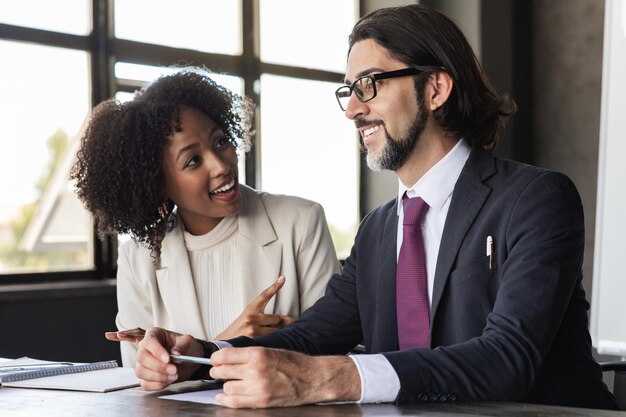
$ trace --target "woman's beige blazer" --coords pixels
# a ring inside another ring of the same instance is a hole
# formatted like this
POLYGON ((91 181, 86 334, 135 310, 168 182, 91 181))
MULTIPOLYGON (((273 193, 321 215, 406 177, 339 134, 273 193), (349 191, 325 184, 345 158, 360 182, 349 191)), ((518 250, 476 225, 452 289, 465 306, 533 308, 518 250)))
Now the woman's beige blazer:
MULTIPOLYGON (((244 289, 246 305, 273 283, 280 274, 285 274, 286 281, 282 289, 266 306, 266 313, 284 314, 297 317, 323 295, 329 278, 341 269, 328 229, 323 209, 318 203, 296 197, 263 193, 241 185, 242 208, 238 215, 238 270, 248 278, 249 285, 244 289)), ((178 221, 174 228, 167 233, 162 243, 161 262, 157 269, 149 250, 131 241, 124 243, 120 249, 118 260, 117 289, 118 311, 116 321, 118 329, 158 326, 203 339, 208 339, 197 299, 183 235, 182 222, 178 221)), ((122 342, 121 346, 123 366, 134 366, 136 350, 134 343, 122 342)))

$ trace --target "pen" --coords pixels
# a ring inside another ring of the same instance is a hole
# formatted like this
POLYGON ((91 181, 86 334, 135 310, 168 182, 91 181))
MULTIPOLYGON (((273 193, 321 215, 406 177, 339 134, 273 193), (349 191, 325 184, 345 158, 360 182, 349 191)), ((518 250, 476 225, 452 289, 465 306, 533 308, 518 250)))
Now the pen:
POLYGON ((491 235, 490 234, 487 238, 486 243, 486 254, 489 258, 489 269, 492 270, 493 264, 493 239, 491 235))
POLYGON ((60 363, 37 364, 24 364, 20 365, 0 366, 0 372, 18 371, 29 370, 38 370, 45 369, 49 367, 74 366, 74 363, 64 362, 58 362, 60 363))
POLYGON ((170 356, 172 359, 187 362, 198 363, 196 364, 212 365, 212 361, 208 358, 182 355, 177 355, 171 354, 170 356))

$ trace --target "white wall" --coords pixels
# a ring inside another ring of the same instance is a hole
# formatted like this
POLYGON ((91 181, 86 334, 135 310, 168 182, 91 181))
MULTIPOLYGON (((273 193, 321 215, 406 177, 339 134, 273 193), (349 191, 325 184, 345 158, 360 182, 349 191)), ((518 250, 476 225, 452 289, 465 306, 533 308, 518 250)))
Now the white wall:
POLYGON ((624 298, 626 291, 626 167, 623 160, 626 155, 626 4, 621 0, 606 0, 605 17, 602 99, 596 217, 595 252, 593 274, 592 332, 593 342, 599 353, 613 355, 626 356, 626 305, 624 298))

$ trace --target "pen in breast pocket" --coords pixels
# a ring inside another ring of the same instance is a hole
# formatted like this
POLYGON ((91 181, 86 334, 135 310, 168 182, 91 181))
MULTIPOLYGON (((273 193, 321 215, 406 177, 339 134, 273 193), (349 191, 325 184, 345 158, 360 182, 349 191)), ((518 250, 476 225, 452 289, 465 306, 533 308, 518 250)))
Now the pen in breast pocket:
POLYGON ((491 235, 490 234, 487 238, 486 243, 486 254, 489 258, 489 269, 491 270, 493 267, 493 252, 494 254, 493 247, 493 239, 491 235))

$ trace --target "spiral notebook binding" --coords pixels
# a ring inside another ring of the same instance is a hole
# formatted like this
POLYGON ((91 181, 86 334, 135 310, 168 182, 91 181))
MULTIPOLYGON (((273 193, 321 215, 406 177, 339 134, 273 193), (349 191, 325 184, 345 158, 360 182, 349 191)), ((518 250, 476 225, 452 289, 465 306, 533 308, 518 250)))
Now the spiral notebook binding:
POLYGON ((117 361, 111 360, 112 361, 107 361, 84 364, 59 367, 54 368, 37 370, 24 372, 8 376, 2 378, 2 383, 7 383, 21 381, 30 379, 41 378, 60 375, 92 371, 103 369, 115 368, 118 367, 117 361))

